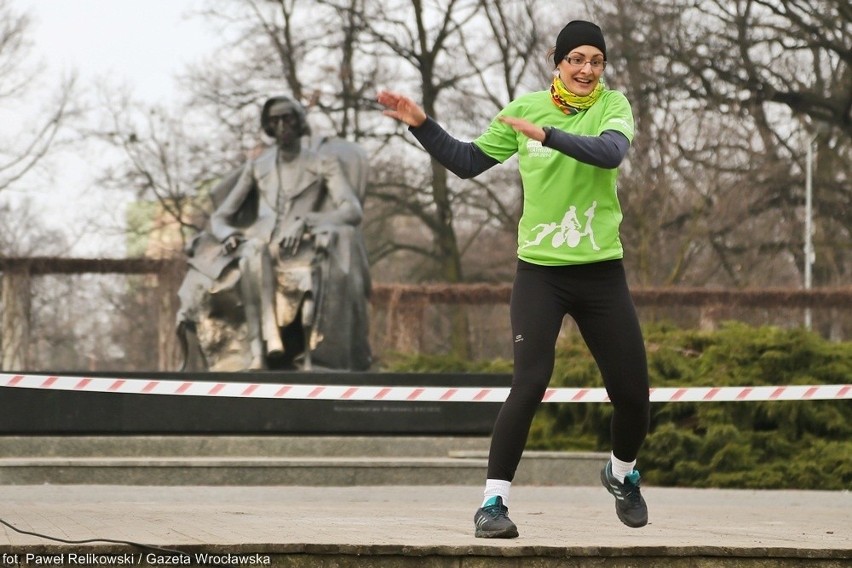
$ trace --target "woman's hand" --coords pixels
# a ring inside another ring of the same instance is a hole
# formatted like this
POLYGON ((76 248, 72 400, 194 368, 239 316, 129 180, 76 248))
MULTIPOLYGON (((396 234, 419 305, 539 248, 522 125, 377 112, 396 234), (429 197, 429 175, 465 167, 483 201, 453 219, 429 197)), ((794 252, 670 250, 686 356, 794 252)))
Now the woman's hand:
POLYGON ((545 138, 545 133, 542 127, 535 125, 524 119, 510 116, 501 115, 497 119, 508 125, 517 131, 531 139, 543 142, 545 138))
POLYGON ((417 127, 423 124, 426 120, 427 116, 424 110, 411 99, 401 94, 389 91, 381 91, 377 93, 377 101, 387 109, 383 111, 383 114, 400 121, 410 126, 417 127))

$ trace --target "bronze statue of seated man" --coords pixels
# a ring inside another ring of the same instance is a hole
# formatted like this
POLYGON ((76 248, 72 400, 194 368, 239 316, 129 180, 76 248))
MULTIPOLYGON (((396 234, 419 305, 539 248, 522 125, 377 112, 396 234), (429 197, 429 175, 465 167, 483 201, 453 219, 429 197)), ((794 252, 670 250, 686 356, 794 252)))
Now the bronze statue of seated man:
POLYGON ((277 142, 223 181, 211 195, 217 205, 210 218, 209 230, 197 237, 189 257, 190 271, 181 289, 180 331, 194 330, 208 369, 312 368, 315 361, 324 368, 368 369, 371 358, 367 338, 366 304, 370 287, 369 272, 361 230, 363 188, 367 169, 365 153, 354 144, 337 139, 325 140, 315 146, 302 147, 302 138, 310 133, 303 106, 287 96, 269 98, 261 113, 261 128, 277 142))

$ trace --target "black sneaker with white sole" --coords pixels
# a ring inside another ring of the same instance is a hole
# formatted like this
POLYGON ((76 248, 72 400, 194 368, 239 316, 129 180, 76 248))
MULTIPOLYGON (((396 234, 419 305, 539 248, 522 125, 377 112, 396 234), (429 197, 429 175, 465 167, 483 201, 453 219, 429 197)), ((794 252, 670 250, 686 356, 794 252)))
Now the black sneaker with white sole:
POLYGON ((612 475, 611 462, 607 463, 601 471, 601 481, 603 485, 616 499, 615 506, 618 518, 626 525, 633 528, 638 528, 646 525, 648 521, 648 513, 645 501, 640 492, 640 476, 638 471, 634 470, 626 476, 622 484, 612 475))
POLYGON ((516 525, 508 518, 508 508, 503 505, 502 497, 497 496, 492 498, 482 507, 477 510, 474 516, 475 532, 475 536, 479 538, 516 538, 519 534, 516 525))

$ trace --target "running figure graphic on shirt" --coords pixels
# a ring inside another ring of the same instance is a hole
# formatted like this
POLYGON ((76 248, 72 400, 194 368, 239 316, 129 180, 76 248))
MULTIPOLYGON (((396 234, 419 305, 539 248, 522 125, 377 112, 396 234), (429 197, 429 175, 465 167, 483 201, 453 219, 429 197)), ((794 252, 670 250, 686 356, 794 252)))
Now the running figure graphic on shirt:
POLYGON ((554 232, 551 243, 554 248, 564 245, 574 248, 578 245, 583 237, 588 237, 593 250, 601 250, 595 241, 592 223, 595 213, 597 202, 593 201, 592 205, 585 211, 586 223, 581 233, 581 224, 576 213, 576 206, 571 205, 564 215, 560 223, 553 222, 540 224, 533 227, 532 231, 539 231, 534 240, 528 240, 521 248, 540 245, 545 238, 554 232))

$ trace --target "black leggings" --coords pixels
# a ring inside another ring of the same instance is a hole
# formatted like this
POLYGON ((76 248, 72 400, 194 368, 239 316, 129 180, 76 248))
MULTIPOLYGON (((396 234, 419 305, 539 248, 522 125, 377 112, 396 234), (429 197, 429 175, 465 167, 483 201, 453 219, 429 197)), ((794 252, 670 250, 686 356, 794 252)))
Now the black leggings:
POLYGON ((556 342, 565 314, 572 315, 597 364, 613 407, 611 426, 612 450, 615 456, 624 461, 635 460, 649 427, 649 384, 645 349, 637 316, 628 288, 622 262, 616 260, 582 265, 558 266, 541 266, 519 261, 511 295, 510 310, 514 348, 514 373, 510 392, 499 413, 493 430, 487 478, 512 481, 521 458, 535 412, 545 393, 554 367, 556 342))

